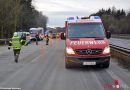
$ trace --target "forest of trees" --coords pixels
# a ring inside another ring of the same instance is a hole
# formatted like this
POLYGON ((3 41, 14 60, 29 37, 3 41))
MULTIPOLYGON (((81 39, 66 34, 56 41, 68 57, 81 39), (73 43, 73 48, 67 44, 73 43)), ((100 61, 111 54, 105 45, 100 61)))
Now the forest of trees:
POLYGON ((112 33, 117 34, 130 34, 130 12, 127 12, 126 14, 125 10, 121 9, 122 10, 118 10, 114 7, 110 8, 105 10, 106 9, 102 9, 97 12, 98 13, 91 14, 94 15, 99 15, 101 17, 106 30, 111 30, 112 33))
POLYGON ((0 38, 8 38, 12 36, 13 32, 21 30, 26 31, 28 31, 30 27, 44 27, 42 28, 46 29, 47 20, 48 18, 44 15, 42 15, 42 13, 36 10, 34 6, 32 4, 32 0, 0 0, 0 38))

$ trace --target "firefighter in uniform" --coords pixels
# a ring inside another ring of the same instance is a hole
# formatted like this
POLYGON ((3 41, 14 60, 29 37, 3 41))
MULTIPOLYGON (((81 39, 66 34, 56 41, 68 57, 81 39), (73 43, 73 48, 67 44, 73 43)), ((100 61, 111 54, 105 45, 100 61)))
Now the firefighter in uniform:
POLYGON ((36 41, 36 45, 38 45, 39 35, 39 34, 38 32, 35 36, 36 41))
POLYGON ((18 58, 20 53, 21 47, 23 43, 19 36, 18 37, 18 33, 16 32, 15 32, 12 38, 9 42, 9 46, 8 49, 11 49, 12 47, 14 54, 16 64, 18 62, 18 58))
POLYGON ((49 43, 49 36, 50 38, 49 34, 49 30, 48 29, 45 33, 46 43, 47 46, 49 43))
POLYGON ((46 45, 50 44, 49 43, 49 35, 47 33, 46 38, 46 45))
POLYGON ((26 37, 26 41, 24 45, 27 46, 29 46, 27 45, 31 43, 31 38, 29 34, 27 34, 26 37))

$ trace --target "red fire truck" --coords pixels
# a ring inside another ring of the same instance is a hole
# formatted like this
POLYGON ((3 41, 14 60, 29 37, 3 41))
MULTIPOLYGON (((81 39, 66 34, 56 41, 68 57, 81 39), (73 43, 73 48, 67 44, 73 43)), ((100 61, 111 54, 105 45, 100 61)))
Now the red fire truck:
POLYGON ((66 33, 62 33, 61 35, 61 39, 65 39, 65 64, 66 68, 71 68, 78 65, 78 66, 80 65, 87 66, 91 65, 100 66, 104 68, 108 68, 110 63, 110 48, 108 39, 111 37, 111 33, 109 31, 105 31, 103 24, 99 16, 91 16, 88 18, 81 18, 69 17, 65 23, 66 33))

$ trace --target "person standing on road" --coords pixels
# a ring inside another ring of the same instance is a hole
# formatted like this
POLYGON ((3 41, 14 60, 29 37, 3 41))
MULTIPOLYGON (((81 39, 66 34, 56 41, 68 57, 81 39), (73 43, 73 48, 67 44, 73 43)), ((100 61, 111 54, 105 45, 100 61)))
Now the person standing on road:
POLYGON ((17 32, 15 32, 12 38, 9 42, 8 50, 9 49, 11 49, 12 47, 14 54, 16 64, 18 62, 18 58, 20 53, 21 47, 23 45, 23 41, 22 43, 23 39, 22 41, 20 37, 19 37, 17 32))
POLYGON ((26 37, 26 41, 25 46, 29 46, 27 45, 31 43, 31 38, 29 34, 27 34, 26 37))
POLYGON ((48 29, 45 33, 46 43, 47 46, 49 43, 49 31, 48 29))
POLYGON ((47 33, 46 38, 46 45, 48 45, 49 41, 49 35, 47 33))
POLYGON ((36 41, 36 45, 38 45, 39 34, 38 32, 35 36, 36 41))
POLYGON ((26 42, 26 33, 23 33, 21 37, 21 40, 24 40, 21 42, 25 44, 26 42))

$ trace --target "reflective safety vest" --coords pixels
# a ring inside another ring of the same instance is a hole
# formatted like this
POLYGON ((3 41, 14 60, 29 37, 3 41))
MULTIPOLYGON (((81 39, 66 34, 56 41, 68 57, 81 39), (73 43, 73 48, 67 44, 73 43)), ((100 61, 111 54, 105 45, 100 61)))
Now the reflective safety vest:
POLYGON ((8 42, 12 45, 9 46, 14 49, 21 49, 22 43, 22 39, 21 41, 19 36, 15 36, 11 39, 12 40, 8 42))

